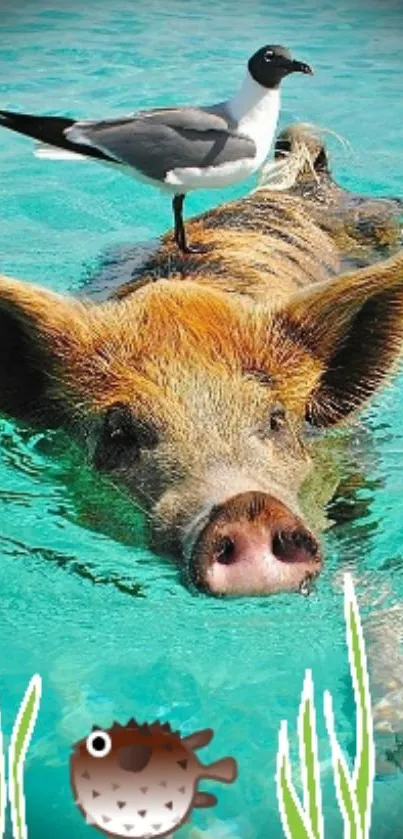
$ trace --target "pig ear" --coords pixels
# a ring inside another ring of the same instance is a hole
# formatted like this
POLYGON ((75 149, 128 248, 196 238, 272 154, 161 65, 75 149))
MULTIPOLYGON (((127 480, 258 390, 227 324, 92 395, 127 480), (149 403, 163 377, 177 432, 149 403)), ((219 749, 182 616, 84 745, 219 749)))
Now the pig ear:
POLYGON ((0 276, 0 411, 13 417, 49 427, 58 425, 62 420, 63 409, 60 388, 61 371, 67 360, 77 354, 85 339, 84 319, 80 313, 85 309, 81 304, 35 286, 0 276))
POLYGON ((341 421, 362 405, 381 384, 399 358, 403 344, 403 250, 395 256, 367 268, 346 274, 296 294, 280 317, 288 335, 308 349, 322 370, 316 385, 310 394, 306 408, 306 419, 315 426, 328 426, 341 421))

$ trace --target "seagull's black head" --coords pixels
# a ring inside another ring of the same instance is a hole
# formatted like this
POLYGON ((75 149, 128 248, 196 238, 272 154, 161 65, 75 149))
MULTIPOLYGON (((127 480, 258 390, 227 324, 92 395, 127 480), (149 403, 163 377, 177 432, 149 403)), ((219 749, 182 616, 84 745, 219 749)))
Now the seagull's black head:
POLYGON ((266 88, 274 88, 278 87, 283 78, 293 72, 302 72, 308 74, 314 73, 308 64, 298 61, 292 59, 291 53, 284 47, 277 45, 266 45, 258 50, 249 60, 248 64, 248 68, 252 78, 262 86, 266 88))

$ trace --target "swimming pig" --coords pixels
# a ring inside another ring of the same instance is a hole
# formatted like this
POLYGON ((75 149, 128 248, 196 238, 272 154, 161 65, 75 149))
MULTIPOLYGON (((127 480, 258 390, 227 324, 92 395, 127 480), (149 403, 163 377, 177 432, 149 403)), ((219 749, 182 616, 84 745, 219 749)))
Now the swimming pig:
POLYGON ((0 282, 0 410, 41 428, 64 426, 81 441, 96 468, 124 487, 149 517, 154 549, 176 556, 187 582, 212 595, 265 595, 308 588, 323 564, 319 540, 324 504, 335 489, 335 479, 324 460, 318 433, 348 421, 388 376, 400 356, 403 337, 403 252, 371 267, 340 275, 340 251, 309 213, 309 205, 294 195, 261 189, 246 198, 226 204, 189 223, 193 242, 203 244, 204 254, 180 257, 169 235, 143 270, 140 283, 127 286, 116 299, 97 304, 61 296, 38 286, 3 277, 0 282))

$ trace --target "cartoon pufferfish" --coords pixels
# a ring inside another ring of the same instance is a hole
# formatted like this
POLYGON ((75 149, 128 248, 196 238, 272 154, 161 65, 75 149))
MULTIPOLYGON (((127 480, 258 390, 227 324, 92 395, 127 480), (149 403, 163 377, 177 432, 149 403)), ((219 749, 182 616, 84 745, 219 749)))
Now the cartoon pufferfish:
POLYGON ((237 764, 233 758, 227 757, 208 766, 201 764, 193 751, 210 743, 214 733, 211 729, 200 731, 182 739, 179 733, 173 732, 168 724, 153 723, 140 725, 132 718, 124 727, 115 722, 110 729, 104 730, 94 727, 89 736, 75 744, 70 763, 72 787, 76 803, 88 822, 111 837, 132 837, 136 839, 152 839, 169 836, 187 820, 193 808, 214 806, 217 802, 215 795, 197 790, 198 781, 205 778, 231 783, 237 778, 237 764))

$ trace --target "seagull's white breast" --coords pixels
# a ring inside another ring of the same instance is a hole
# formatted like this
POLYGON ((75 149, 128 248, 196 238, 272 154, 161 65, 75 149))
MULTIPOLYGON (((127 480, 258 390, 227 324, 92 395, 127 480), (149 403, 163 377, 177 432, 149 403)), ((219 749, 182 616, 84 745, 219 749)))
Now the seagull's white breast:
POLYGON ((256 165, 255 158, 244 158, 215 166, 210 166, 202 168, 196 167, 180 168, 176 168, 168 172, 165 179, 165 185, 174 187, 176 192, 179 188, 184 192, 195 189, 212 188, 218 188, 230 185, 243 180, 250 176, 256 169, 256 165))
POLYGON ((228 113, 237 124, 237 129, 240 133, 249 137, 254 141, 257 151, 254 160, 254 172, 261 167, 268 155, 275 136, 280 110, 280 92, 278 88, 272 89, 266 89, 253 80, 249 73, 248 73, 240 90, 227 104, 228 113))

